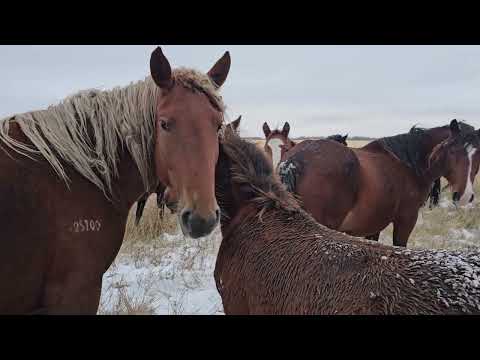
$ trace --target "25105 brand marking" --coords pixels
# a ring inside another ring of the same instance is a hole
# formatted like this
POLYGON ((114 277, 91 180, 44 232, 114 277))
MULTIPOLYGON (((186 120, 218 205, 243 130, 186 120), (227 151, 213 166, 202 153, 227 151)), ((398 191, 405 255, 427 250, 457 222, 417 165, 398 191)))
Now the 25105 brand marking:
POLYGON ((96 232, 100 231, 101 227, 101 222, 98 220, 94 220, 92 219, 90 220, 85 219, 83 220, 74 221, 73 226, 73 231, 76 232, 89 232, 93 231, 96 232))

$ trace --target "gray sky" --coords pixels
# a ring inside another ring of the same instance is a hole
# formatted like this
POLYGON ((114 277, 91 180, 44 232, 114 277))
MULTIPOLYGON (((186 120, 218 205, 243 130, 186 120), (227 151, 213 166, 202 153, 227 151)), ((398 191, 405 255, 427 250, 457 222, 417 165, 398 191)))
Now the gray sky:
MULTIPOLYGON (((229 46, 161 46, 172 66, 189 66, 206 72, 227 49, 231 53, 232 65, 229 76, 221 92, 228 107, 227 114, 231 120, 242 114, 242 136, 263 136, 261 128, 264 121, 268 122, 271 128, 290 122, 292 136, 324 136, 337 133, 380 137, 405 132, 415 123, 428 127, 443 125, 453 118, 466 120, 476 128, 480 127, 480 46, 229 46)), ((108 89, 142 79, 149 73, 149 57, 155 46, 0 46, 0 117, 46 107, 79 90, 90 88, 108 89)))

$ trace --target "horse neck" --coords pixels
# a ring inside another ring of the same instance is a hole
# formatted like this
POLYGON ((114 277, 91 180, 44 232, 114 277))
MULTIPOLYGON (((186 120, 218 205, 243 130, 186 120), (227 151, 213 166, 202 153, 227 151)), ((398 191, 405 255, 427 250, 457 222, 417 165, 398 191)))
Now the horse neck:
POLYGON ((429 135, 425 143, 425 149, 427 150, 428 154, 430 154, 434 147, 449 137, 450 133, 450 131, 448 127, 436 127, 438 128, 433 128, 426 131, 427 134, 429 135))
POLYGON ((122 212, 128 212, 133 205, 145 192, 145 188, 140 174, 136 165, 129 152, 125 149, 119 160, 118 173, 118 177, 113 181, 112 186, 114 197, 114 206, 122 212))
MULTIPOLYGON (((427 159, 425 159, 425 163, 428 163, 428 157, 431 153, 434 148, 440 143, 448 138, 450 134, 450 131, 448 127, 438 127, 427 130, 428 135, 429 135, 426 139, 424 146, 427 159)), ((424 175, 425 179, 429 184, 433 182, 439 178, 443 175, 445 169, 443 167, 427 168, 424 175)))

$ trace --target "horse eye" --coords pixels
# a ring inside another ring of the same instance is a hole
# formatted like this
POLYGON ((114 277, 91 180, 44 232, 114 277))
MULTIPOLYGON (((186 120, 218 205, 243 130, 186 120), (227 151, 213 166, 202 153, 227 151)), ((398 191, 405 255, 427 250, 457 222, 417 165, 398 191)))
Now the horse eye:
POLYGON ((164 120, 161 120, 160 124, 163 130, 168 131, 170 130, 168 123, 164 120))

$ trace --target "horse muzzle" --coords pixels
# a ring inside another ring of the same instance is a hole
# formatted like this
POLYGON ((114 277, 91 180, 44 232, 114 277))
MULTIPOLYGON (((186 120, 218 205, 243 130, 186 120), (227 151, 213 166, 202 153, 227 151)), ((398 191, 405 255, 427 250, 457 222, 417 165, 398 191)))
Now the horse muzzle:
POLYGON ((212 214, 205 218, 201 216, 197 213, 189 209, 183 209, 179 216, 179 220, 183 234, 190 237, 195 239, 209 235, 215 228, 218 225, 220 217, 220 209, 215 210, 212 214))

